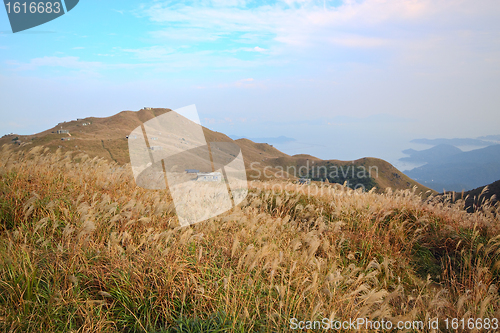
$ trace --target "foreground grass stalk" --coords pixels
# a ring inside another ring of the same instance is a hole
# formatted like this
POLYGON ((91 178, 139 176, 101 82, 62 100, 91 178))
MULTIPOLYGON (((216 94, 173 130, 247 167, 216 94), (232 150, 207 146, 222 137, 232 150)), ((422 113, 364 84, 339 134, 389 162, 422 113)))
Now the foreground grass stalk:
POLYGON ((432 319, 461 318, 500 318, 498 284, 500 264, 499 208, 489 206, 470 215, 461 209, 463 202, 424 200, 413 191, 360 192, 335 184, 325 184, 322 191, 311 191, 308 186, 279 182, 251 182, 249 196, 239 207, 216 218, 184 228, 178 226, 172 201, 167 191, 148 191, 135 187, 129 168, 80 154, 50 153, 37 146, 27 153, 14 153, 4 147, 0 159, 0 330, 8 332, 249 332, 273 332, 290 330, 290 320, 342 320, 357 319, 427 322, 432 319))

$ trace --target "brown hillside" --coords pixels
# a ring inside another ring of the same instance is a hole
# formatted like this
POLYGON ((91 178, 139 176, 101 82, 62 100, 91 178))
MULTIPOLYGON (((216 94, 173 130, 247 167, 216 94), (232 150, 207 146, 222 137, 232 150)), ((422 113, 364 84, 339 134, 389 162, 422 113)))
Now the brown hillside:
MULTIPOLYGON (((138 111, 123 111, 115 115, 103 118, 89 117, 68 122, 60 123, 54 127, 38 134, 25 136, 19 135, 13 135, 5 136, 0 139, 0 145, 7 143, 17 144, 20 150, 28 149, 34 146, 41 145, 48 147, 52 150, 59 148, 75 151, 80 151, 88 154, 92 156, 97 156, 123 164, 130 162, 129 157, 127 135, 138 126, 147 121, 153 118, 171 110, 163 108, 157 108, 150 110, 142 109, 138 111), (57 130, 68 130, 70 134, 57 134, 57 130), (17 136, 18 140, 14 140, 17 136)), ((228 137, 221 133, 215 132, 204 128, 205 136, 210 142, 223 141, 233 141, 228 137)))
MULTIPOLYGON (((0 139, 0 146, 4 144, 14 145, 17 150, 27 150, 40 145, 47 147, 54 151, 59 148, 69 151, 77 151, 86 153, 91 156, 96 156, 117 162, 119 164, 129 163, 128 142, 126 136, 136 127, 153 118, 171 110, 164 108, 155 108, 149 110, 143 109, 136 111, 123 111, 115 115, 103 118, 91 117, 60 123, 50 129, 34 135, 6 135, 0 139), (67 130, 70 134, 58 134, 57 130, 67 130)), ((419 193, 430 190, 411 179, 384 160, 373 158, 364 158, 353 161, 323 160, 307 154, 301 154, 290 156, 265 143, 256 143, 247 139, 239 139, 235 141, 241 148, 244 158, 249 180, 276 178, 296 178, 308 175, 298 172, 308 169, 338 168, 340 174, 344 173, 349 174, 353 169, 358 170, 362 168, 373 171, 370 175, 373 180, 370 184, 381 190, 390 187, 394 189, 407 189, 416 186, 419 193)), ((228 141, 234 141, 224 134, 203 128, 207 142, 228 141)), ((334 177, 333 181, 343 183, 334 177)))

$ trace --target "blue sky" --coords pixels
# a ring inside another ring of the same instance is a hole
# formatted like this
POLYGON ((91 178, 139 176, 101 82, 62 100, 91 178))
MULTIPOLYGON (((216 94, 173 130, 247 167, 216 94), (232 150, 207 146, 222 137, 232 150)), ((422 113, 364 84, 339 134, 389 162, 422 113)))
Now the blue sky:
POLYGON ((500 5, 497 0, 444 0, 248 1, 242 0, 170 1, 82 0, 72 11, 57 19, 24 32, 12 34, 5 10, 0 11, 0 133, 32 134, 49 128, 60 122, 88 116, 109 116, 123 110, 137 110, 145 106, 176 108, 196 103, 202 121, 209 128, 237 136, 258 137, 286 136, 298 139, 294 145, 279 147, 289 153, 310 153, 322 158, 351 159, 367 156, 382 157, 395 164, 403 149, 411 147, 408 140, 424 137, 471 137, 500 133, 500 5))

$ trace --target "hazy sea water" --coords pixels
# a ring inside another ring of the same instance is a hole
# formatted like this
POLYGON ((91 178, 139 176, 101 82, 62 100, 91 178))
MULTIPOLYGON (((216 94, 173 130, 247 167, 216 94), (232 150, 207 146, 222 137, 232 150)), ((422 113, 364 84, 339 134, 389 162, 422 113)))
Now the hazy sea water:
MULTIPOLYGON (((247 133, 238 133, 235 127, 229 131, 241 137, 265 137, 269 138, 281 136, 285 136, 295 140, 283 143, 271 143, 275 148, 289 155, 308 154, 326 160, 340 160, 349 161, 367 157, 380 158, 390 163, 401 171, 406 171, 426 164, 400 161, 400 158, 407 157, 402 151, 408 149, 423 150, 431 148, 431 145, 412 143, 411 140, 428 136, 421 132, 421 128, 407 122, 350 123, 342 124, 337 123, 333 124, 321 122, 315 123, 283 123, 263 124, 257 129, 247 133)), ((457 147, 464 151, 482 148, 478 146, 457 147)))

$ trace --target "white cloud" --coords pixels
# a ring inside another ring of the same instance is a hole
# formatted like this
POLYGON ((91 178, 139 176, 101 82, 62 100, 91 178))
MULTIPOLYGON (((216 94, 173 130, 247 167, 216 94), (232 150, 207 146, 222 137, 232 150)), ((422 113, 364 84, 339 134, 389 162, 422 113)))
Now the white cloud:
POLYGON ((368 37, 356 35, 340 35, 338 36, 333 36, 327 39, 332 44, 346 47, 355 48, 364 48, 377 47, 384 46, 390 44, 390 39, 379 38, 373 37, 368 37))
POLYGON ((18 66, 14 69, 19 70, 35 70, 41 67, 59 67, 71 69, 86 70, 92 70, 102 68, 103 64, 99 62, 94 62, 82 61, 77 57, 59 57, 52 56, 48 57, 37 58, 31 59, 29 63, 23 63, 15 61, 8 62, 9 65, 18 66))
POLYGON ((216 88, 252 88, 261 87, 259 88, 265 87, 264 83, 262 82, 257 82, 252 78, 247 78, 228 83, 220 84, 216 85, 216 88))
POLYGON ((204 41, 214 41, 219 39, 227 35, 227 32, 219 31, 211 31, 197 27, 192 27, 190 28, 174 29, 170 28, 151 32, 151 36, 159 40, 174 41, 181 43, 197 42, 204 41))
POLYGON ((499 24, 496 19, 500 13, 500 8, 495 0, 438 0, 407 0, 391 1, 385 0, 345 1, 341 6, 333 7, 322 1, 299 0, 299 1, 279 1, 275 4, 247 8, 245 1, 207 1, 199 2, 194 5, 171 4, 167 2, 157 2, 142 12, 156 23, 168 25, 167 29, 152 32, 152 36, 197 40, 214 41, 226 37, 238 42, 248 39, 252 42, 269 39, 282 44, 294 47, 317 47, 325 44, 350 48, 387 46, 393 41, 397 43, 408 38, 412 39, 425 38, 428 33, 440 33, 470 25, 473 30, 480 30, 481 24, 498 28, 499 24), (239 36, 228 36, 228 32, 239 33, 239 36))
POLYGON ((135 49, 122 49, 123 52, 130 53, 136 57, 141 60, 151 61, 164 59, 170 55, 175 54, 176 49, 168 47, 158 46, 152 46, 150 47, 141 48, 135 49))
POLYGON ((252 50, 256 52, 266 52, 267 50, 263 48, 261 48, 257 46, 252 49, 252 50))
MULTIPOLYGON (((469 71, 479 66, 485 70, 499 68, 500 42, 500 24, 494 19, 499 10, 493 0, 406 0, 394 1, 382 0, 346 1, 338 7, 331 7, 327 2, 306 0, 278 2, 274 4, 247 7, 248 2, 240 0, 216 1, 204 0, 191 4, 163 2, 158 1, 139 12, 161 27, 150 33, 150 46, 135 48, 117 48, 114 53, 100 53, 96 56, 124 56, 123 63, 118 64, 84 61, 76 57, 50 57, 36 58, 27 63, 9 63, 19 70, 31 70, 42 67, 60 67, 81 70, 99 70, 111 68, 150 68, 152 72, 175 71, 182 69, 206 68, 214 70, 255 68, 269 66, 282 66, 301 63, 308 67, 325 66, 325 72, 334 71, 341 66, 352 69, 372 63, 380 70, 385 64, 369 51, 385 52, 384 57, 394 65, 406 67, 418 73, 451 71, 469 71)), ((73 50, 84 49, 80 45, 73 50)))
POLYGON ((100 62, 81 61, 79 57, 62 57, 50 56, 52 57, 33 58, 29 62, 9 61, 4 62, 11 66, 14 71, 35 71, 46 67, 56 69, 65 69, 68 71, 55 71, 57 77, 61 78, 68 77, 68 78, 77 76, 80 77, 94 78, 101 77, 103 72, 107 70, 112 70, 155 69, 155 64, 151 64, 141 63, 137 64, 129 63, 114 63, 112 64, 100 62))
POLYGON ((250 52, 265 53, 269 51, 270 50, 266 49, 257 46, 255 47, 243 47, 235 49, 226 50, 225 52, 231 53, 235 53, 243 51, 244 52, 250 52))

